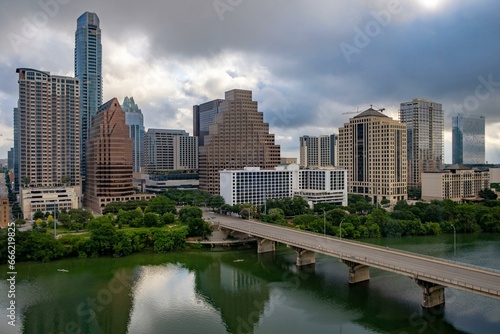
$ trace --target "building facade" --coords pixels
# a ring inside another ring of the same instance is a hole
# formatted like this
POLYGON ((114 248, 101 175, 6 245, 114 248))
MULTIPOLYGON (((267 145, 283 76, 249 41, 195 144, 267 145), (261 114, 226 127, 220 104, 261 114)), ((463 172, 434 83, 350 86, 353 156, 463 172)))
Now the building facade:
POLYGON ((220 105, 224 99, 217 99, 202 104, 193 106, 193 135, 198 137, 198 145, 203 147, 204 143, 204 138, 209 132, 209 126, 215 122, 215 117, 220 111, 220 105))
POLYGON ((133 183, 132 160, 132 141, 129 136, 129 129, 125 122, 125 115, 117 99, 113 98, 101 106, 93 117, 91 130, 89 134, 87 158, 87 178, 85 196, 85 206, 97 213, 101 213, 105 206, 111 202, 151 198, 150 195, 135 194, 133 183))
POLYGON ((305 199, 311 207, 318 203, 332 203, 347 206, 347 171, 340 169, 329 168, 319 169, 299 169, 298 164, 291 164, 286 166, 279 166, 272 170, 262 170, 258 167, 246 167, 240 170, 224 170, 220 172, 220 195, 224 198, 226 203, 230 205, 249 203, 256 205, 263 205, 267 200, 288 198, 299 196, 305 199))
POLYGON ((80 123, 81 127, 81 171, 84 178, 86 174, 86 164, 87 142, 92 124, 92 116, 96 114, 98 108, 102 103, 102 51, 100 21, 96 13, 86 12, 77 19, 77 28, 75 34, 75 77, 79 79, 80 85, 80 115, 81 119, 80 123))
POLYGON ((392 119, 378 111, 371 108, 350 119, 339 131, 339 167, 348 171, 348 192, 370 198, 374 204, 379 204, 384 198, 392 203, 407 199, 407 160, 406 156, 407 150, 406 125, 392 119))
POLYGON ((265 169, 271 169, 280 164, 280 146, 275 144, 274 135, 269 133, 269 124, 263 121, 263 113, 258 111, 258 103, 252 100, 252 91, 235 89, 225 93, 225 100, 220 103, 220 112, 216 114, 214 123, 209 126, 209 134, 204 137, 204 145, 200 147, 199 157, 200 189, 216 195, 220 192, 219 171, 226 169, 230 170, 243 168, 249 166, 265 169))
POLYGON ((485 116, 461 115, 457 115, 452 118, 452 160, 453 164, 468 164, 472 165, 477 164, 485 164, 485 116))
POLYGON ((7 228, 10 222, 10 208, 8 196, 8 187, 7 189, 5 174, 1 175, 0 176, 0 228, 7 228))
POLYGON ((465 166, 455 164, 439 171, 423 173, 422 180, 422 200, 440 200, 449 199, 456 202, 460 202, 470 200, 478 200, 480 191, 490 187, 490 175, 489 171, 485 171, 475 170, 465 166))
POLYGON ((144 154, 145 136, 144 119, 141 110, 135 102, 133 97, 125 97, 122 106, 122 108, 125 113, 125 121, 129 128, 129 134, 132 141, 132 150, 133 172, 135 173, 140 172, 144 165, 144 160, 145 152, 144 154))
POLYGON ((338 162, 337 152, 338 148, 338 137, 335 133, 331 135, 309 136, 303 136, 299 138, 300 148, 300 165, 302 168, 317 167, 336 166, 338 162))
POLYGON ((20 188, 19 172, 19 152, 20 148, 19 143, 20 143, 19 132, 19 110, 17 107, 13 109, 13 133, 14 139, 13 158, 13 162, 14 178, 10 180, 14 182, 13 192, 18 193, 20 188))
POLYGON ((198 170, 198 138, 189 135, 185 130, 163 129, 148 129, 145 137, 146 167, 147 173, 152 174, 168 171, 179 170, 198 170))
POLYGON ((444 114, 441 104, 432 101, 421 99, 413 99, 412 101, 401 103, 400 107, 399 118, 400 122, 406 124, 407 128, 407 147, 408 169, 408 187, 421 187, 421 176, 422 172, 437 170, 443 169, 444 163, 444 114))
MULTIPOLYGON (((25 68, 19 68, 15 71, 19 74, 19 98, 18 102, 15 133, 18 142, 17 165, 17 178, 23 188, 48 189, 59 189, 63 192, 76 193, 77 200, 73 202, 74 208, 78 208, 81 195, 80 152, 80 138, 79 81, 75 78, 51 75, 47 72, 25 68)), ((29 218, 34 209, 27 201, 21 204, 24 216, 29 218)))

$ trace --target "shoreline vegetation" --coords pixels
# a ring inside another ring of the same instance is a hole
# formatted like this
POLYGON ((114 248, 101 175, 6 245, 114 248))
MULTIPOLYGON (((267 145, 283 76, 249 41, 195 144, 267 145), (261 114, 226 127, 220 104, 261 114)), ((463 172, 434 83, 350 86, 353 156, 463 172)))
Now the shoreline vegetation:
MULTIPOLYGON (((392 207, 379 208, 371 204, 366 198, 356 195, 349 195, 349 205, 345 207, 325 203, 317 204, 312 211, 306 201, 299 197, 267 201, 265 207, 246 204, 232 206, 225 204, 222 196, 213 196, 200 191, 170 190, 148 201, 113 202, 107 205, 102 216, 94 218, 89 212, 81 209, 54 212, 35 212, 33 229, 29 231, 16 231, 16 262, 31 261, 45 262, 68 257, 90 257, 109 256, 120 257, 141 252, 164 252, 202 248, 201 244, 186 244, 187 239, 203 240, 212 234, 212 226, 203 217, 202 206, 222 214, 255 219, 265 222, 350 239, 369 238, 397 238, 406 236, 437 235, 444 233, 500 233, 500 203, 491 191, 485 193, 484 201, 460 204, 449 200, 426 202, 419 201, 411 205, 404 201, 399 202, 392 207), (57 238, 53 238, 55 218, 57 216, 57 238)), ((7 229, 1 229, 0 234, 0 264, 7 263, 7 229)), ((25 222, 19 219, 16 224, 20 225, 25 222)))

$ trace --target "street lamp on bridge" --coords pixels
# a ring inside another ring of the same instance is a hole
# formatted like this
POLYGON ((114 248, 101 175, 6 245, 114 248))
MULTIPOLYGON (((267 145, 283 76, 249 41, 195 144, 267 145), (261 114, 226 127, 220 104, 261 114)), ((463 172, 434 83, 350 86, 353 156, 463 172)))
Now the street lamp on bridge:
POLYGON ((342 231, 341 227, 343 222, 347 217, 344 217, 341 221, 339 225, 339 229, 340 239, 342 239, 342 231))
POLYGON ((454 257, 456 257, 456 229, 454 225, 455 224, 451 224, 452 227, 454 231, 454 257))

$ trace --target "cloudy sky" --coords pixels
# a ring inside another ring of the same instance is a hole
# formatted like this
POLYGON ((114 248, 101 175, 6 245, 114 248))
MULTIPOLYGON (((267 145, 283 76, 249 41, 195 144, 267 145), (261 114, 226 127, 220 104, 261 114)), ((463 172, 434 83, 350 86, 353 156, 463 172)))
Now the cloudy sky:
POLYGON ((74 76, 74 35, 77 17, 86 11, 97 12, 102 28, 104 101, 116 96, 121 102, 125 96, 133 96, 145 115, 145 127, 185 129, 192 134, 192 105, 223 97, 225 91, 235 88, 251 89, 282 150, 282 156, 298 157, 298 136, 335 133, 353 114, 344 114, 374 106, 386 109, 387 114, 397 119, 399 104, 417 97, 429 99, 442 103, 445 111, 445 161, 451 163, 451 117, 459 113, 486 116, 486 160, 500 164, 500 2, 496 0, 302 0, 119 0, 26 0, 2 1, 0 8, 0 159, 12 145, 12 111, 17 103, 16 67, 30 67, 61 75, 74 76))

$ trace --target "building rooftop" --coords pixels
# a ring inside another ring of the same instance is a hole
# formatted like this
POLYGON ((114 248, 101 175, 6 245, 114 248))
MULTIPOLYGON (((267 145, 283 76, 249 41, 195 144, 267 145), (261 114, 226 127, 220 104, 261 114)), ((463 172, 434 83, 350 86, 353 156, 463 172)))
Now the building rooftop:
POLYGON ((445 167, 444 170, 470 170, 473 169, 464 165, 458 164, 453 164, 445 167))
POLYGON ((383 113, 374 109, 370 107, 370 108, 359 114, 354 117, 354 118, 369 117, 374 117, 372 116, 379 117, 383 117, 387 118, 388 116, 383 114, 383 113))

